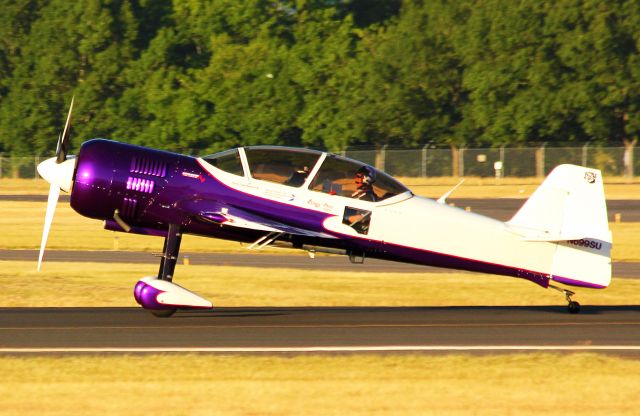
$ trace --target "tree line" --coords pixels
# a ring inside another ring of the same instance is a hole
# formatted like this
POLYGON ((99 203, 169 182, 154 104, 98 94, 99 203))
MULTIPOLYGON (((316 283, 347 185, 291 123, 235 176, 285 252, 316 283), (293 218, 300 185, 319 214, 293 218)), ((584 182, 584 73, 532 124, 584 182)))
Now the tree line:
POLYGON ((337 151, 354 145, 443 146, 495 146, 567 141, 635 145, 640 129, 640 0, 454 0, 97 0, 0 0, 0 151, 14 155, 52 153, 71 98, 75 96, 73 146, 97 136, 176 151, 212 152, 235 146, 258 144, 300 145, 337 151))

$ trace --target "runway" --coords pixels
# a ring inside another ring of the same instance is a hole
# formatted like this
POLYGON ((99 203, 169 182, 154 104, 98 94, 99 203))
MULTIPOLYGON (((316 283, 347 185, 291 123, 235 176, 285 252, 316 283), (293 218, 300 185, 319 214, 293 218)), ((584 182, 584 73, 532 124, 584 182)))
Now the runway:
POLYGON ((640 306, 585 306, 579 315, 569 315, 563 306, 544 306, 540 307, 408 307, 218 308, 211 311, 182 311, 170 318, 156 318, 138 308, 0 308, 0 353, 144 353, 155 352, 260 353, 441 352, 495 353, 529 351, 593 351, 640 356, 640 306))

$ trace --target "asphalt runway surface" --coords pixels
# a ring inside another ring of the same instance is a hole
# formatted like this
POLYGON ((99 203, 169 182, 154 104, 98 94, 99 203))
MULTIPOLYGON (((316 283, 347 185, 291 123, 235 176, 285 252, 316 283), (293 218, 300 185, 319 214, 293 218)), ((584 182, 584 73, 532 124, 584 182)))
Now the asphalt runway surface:
MULTIPOLYGON (((284 353, 390 353, 406 352, 437 353, 463 352, 475 354, 541 351, 575 352, 586 351, 640 357, 640 305, 614 306, 583 306, 579 315, 570 315, 559 297, 558 305, 533 307, 403 307, 215 308, 209 311, 178 311, 172 318, 157 318, 139 308, 0 308, 0 354, 175 353, 187 352, 237 354, 284 353)), ((369 259, 362 265, 349 263, 345 256, 327 256, 311 259, 304 255, 192 253, 191 264, 220 264, 259 267, 290 267, 352 271, 399 272, 424 272, 447 271, 442 269, 369 259)), ((157 258, 148 253, 77 251, 48 251, 46 261, 158 262, 157 258)), ((37 260, 37 250, 0 250, 0 259, 37 260)), ((622 271, 638 278, 639 264, 614 264, 614 276, 620 277, 622 271)))
MULTIPOLYGON (((503 221, 509 220, 519 209, 526 199, 510 198, 474 199, 448 198, 447 202, 455 206, 465 209, 503 221)), ((621 222, 640 222, 640 199, 636 200, 608 200, 607 204, 609 221, 613 222, 618 214, 621 222)), ((0 200, 15 201, 44 202, 48 201, 46 195, 0 195, 0 200)), ((60 195, 60 202, 69 202, 69 195, 60 195)))
POLYGON ((579 315, 571 315, 561 306, 534 307, 393 307, 217 308, 210 311, 180 311, 170 318, 157 318, 138 308, 0 308, 0 354, 116 353, 196 352, 209 353, 255 353, 444 352, 492 353, 532 351, 588 351, 640 356, 640 306, 585 306, 579 315))

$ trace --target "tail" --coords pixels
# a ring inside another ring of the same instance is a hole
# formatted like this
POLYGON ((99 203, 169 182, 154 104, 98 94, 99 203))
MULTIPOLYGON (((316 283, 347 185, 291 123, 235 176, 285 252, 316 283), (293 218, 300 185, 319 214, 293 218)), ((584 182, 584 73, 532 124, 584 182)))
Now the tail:
POLYGON ((527 241, 547 242, 556 244, 549 274, 553 280, 570 285, 598 288, 606 288, 611 282, 611 258, 612 236, 608 226, 607 211, 601 171, 573 165, 560 165, 553 170, 541 185, 507 224, 511 230, 519 234, 527 241))

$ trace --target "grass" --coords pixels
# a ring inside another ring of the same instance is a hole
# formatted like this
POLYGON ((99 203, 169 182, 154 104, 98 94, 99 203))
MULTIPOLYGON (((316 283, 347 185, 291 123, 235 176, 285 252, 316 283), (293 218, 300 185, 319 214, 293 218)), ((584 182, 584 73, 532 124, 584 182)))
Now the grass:
MULTIPOLYGON (((542 182, 542 178, 505 178, 498 180, 492 178, 464 177, 464 182, 451 194, 450 198, 528 198, 542 182)), ((462 178, 438 177, 440 178, 397 178, 418 195, 434 198, 439 198, 462 180, 462 178)), ((607 199, 630 199, 634 200, 640 198, 640 183, 636 180, 630 181, 625 178, 613 177, 605 179, 605 194, 607 199)))
MULTIPOLYGON (((543 180, 540 178, 505 178, 498 180, 491 178, 467 177, 462 185, 452 193, 451 198, 528 198, 543 180)), ((419 195, 434 198, 439 198, 459 182, 461 178, 442 177, 432 178, 401 178, 399 180, 419 195)), ((49 186, 43 179, 14 179, 2 178, 0 182, 0 195, 15 194, 44 195, 48 193, 49 186)), ((614 177, 605 179, 605 192, 607 199, 640 199, 640 180, 629 181, 625 178, 614 177)))
POLYGON ((0 415, 74 415, 101 414, 120 415, 143 414, 188 415, 470 415, 526 414, 531 415, 637 415, 640 393, 640 361, 594 354, 576 354, 562 355, 541 353, 491 356, 447 355, 251 356, 179 355, 112 356, 64 356, 53 358, 0 356, 0 415))
MULTIPOLYGON (((102 222, 80 216, 65 203, 59 203, 47 244, 47 249, 102 250, 110 250, 115 249, 133 251, 159 252, 162 248, 162 238, 122 233, 104 230, 102 222)), ((45 202, 0 201, 0 227, 3 231, 0 235, 0 249, 39 249, 46 204, 45 202)), ((615 261, 640 261, 640 241, 637 237, 640 233, 640 223, 613 223, 609 225, 613 231, 614 241, 612 257, 615 261)), ((182 252, 247 252, 239 243, 186 235, 181 246, 182 252)))
MULTIPOLYGON (((53 224, 47 244, 47 249, 106 250, 116 249, 134 251, 161 252, 163 243, 162 238, 109 231, 103 229, 103 222, 80 216, 67 203, 59 202, 56 210, 53 224)), ((46 202, 30 202, 0 201, 0 229, 4 230, 0 236, 0 248, 9 249, 32 249, 39 248, 46 207, 46 202)), ((228 252, 245 250, 239 243, 193 236, 185 236, 181 248, 183 252, 195 251, 204 252, 209 251, 228 252)))
MULTIPOLYGON (((360 272, 352 273, 274 268, 265 273, 264 269, 244 267, 177 265, 175 281, 212 301, 215 306, 470 306, 478 305, 495 306, 562 305, 565 301, 559 292, 540 288, 525 280, 491 275, 454 272, 450 273, 380 273, 360 272)), ((136 306, 132 293, 133 286, 140 277, 157 274, 157 264, 46 263, 40 273, 35 272, 35 262, 6 261, 0 273, 0 286, 4 290, 0 307, 118 307, 136 306)), ((607 290, 577 289, 576 300, 585 305, 617 305, 640 304, 640 280, 618 278, 607 290)))
POLYGON ((612 231, 613 237, 612 260, 620 262, 636 262, 640 261, 640 223, 634 223, 610 223, 610 228, 612 231))

